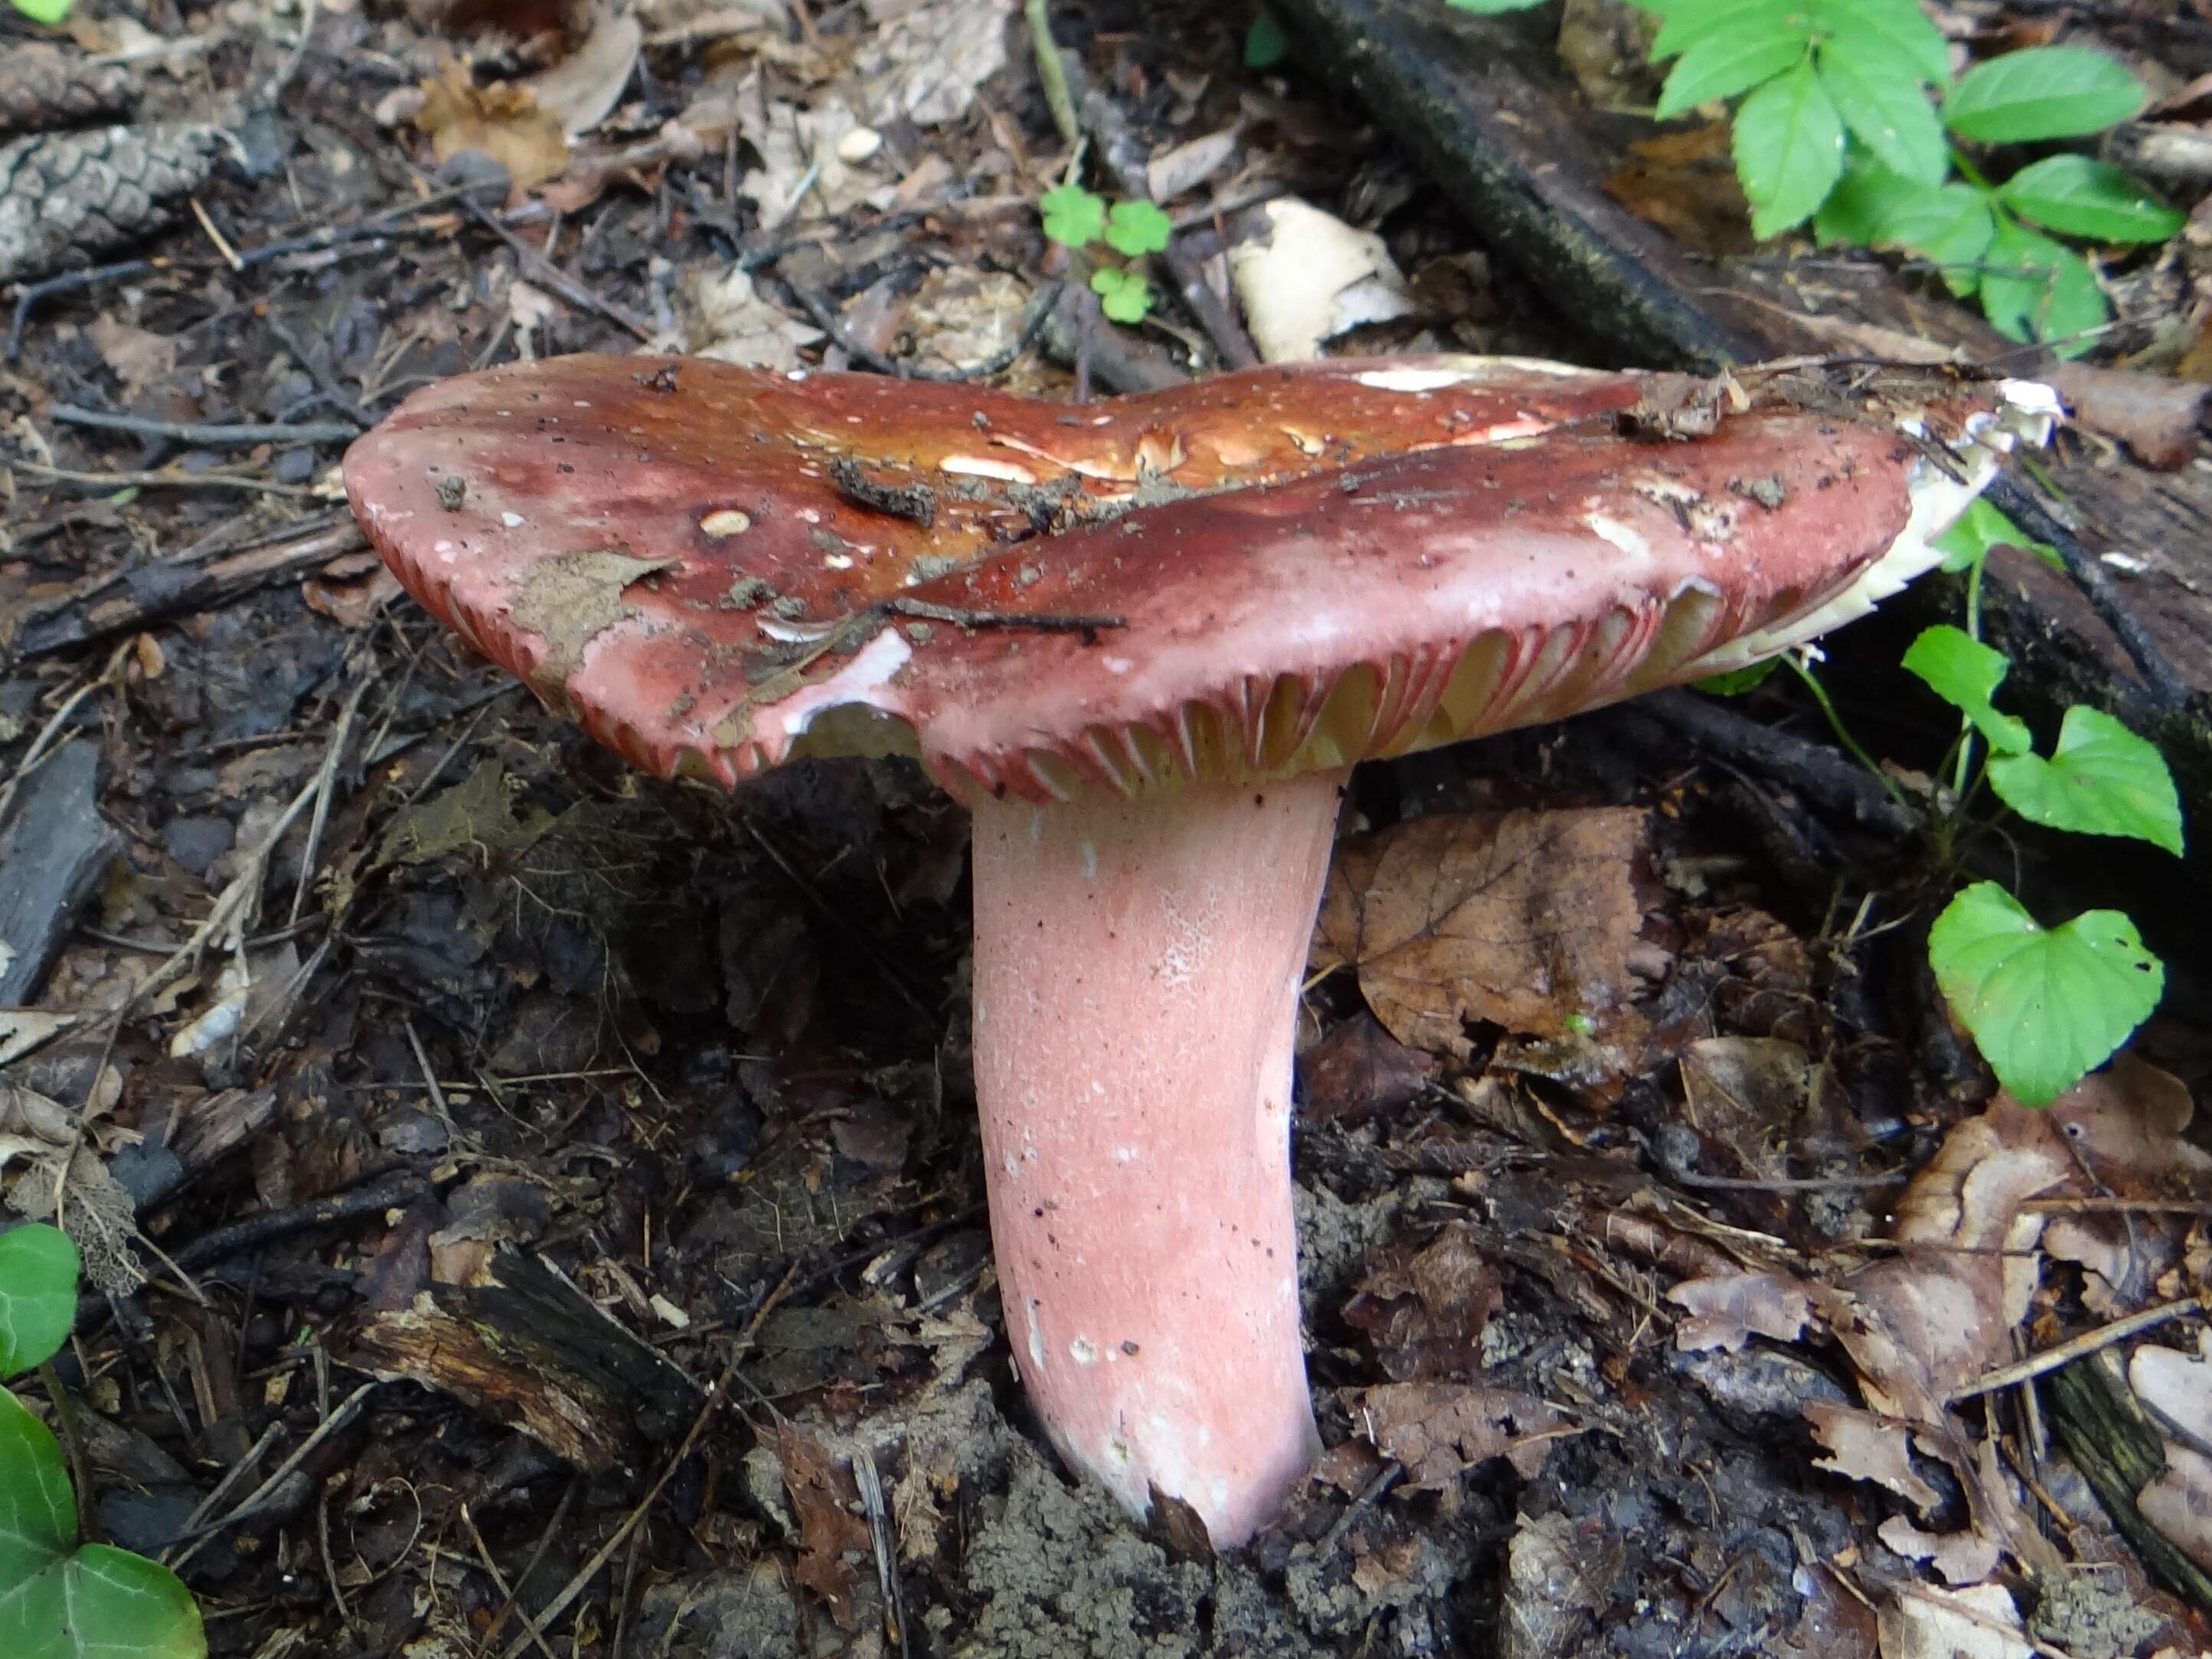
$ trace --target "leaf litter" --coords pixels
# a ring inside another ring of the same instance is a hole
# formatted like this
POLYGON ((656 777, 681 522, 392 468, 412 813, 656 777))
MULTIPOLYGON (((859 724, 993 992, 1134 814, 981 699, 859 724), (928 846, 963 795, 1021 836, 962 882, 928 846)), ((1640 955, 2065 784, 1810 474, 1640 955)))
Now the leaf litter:
MULTIPOLYGON (((69 731, 102 747, 101 809, 129 835, 31 1009, 0 1011, 9 1200, 27 1213, 56 1191, 114 1293, 82 1330, 83 1408, 197 1507, 263 1432, 295 1449, 367 1379, 366 1409, 188 1567, 238 1651, 499 1652, 527 1643, 506 1589, 539 1609, 612 1538, 617 1554, 548 1633, 582 1652, 1038 1654, 1768 1651, 1827 1656, 2204 1651, 2202 1615, 2142 1566, 2051 1429, 2057 1393, 1990 1378, 2144 1310, 2183 1309, 2069 1363, 2115 1364, 2142 1414, 2121 1498, 2203 1565, 2212 1452, 2196 1308, 2212 1261, 2186 1031, 2159 1051, 2183 1076, 2126 1060, 2040 1117, 1936 1070, 1942 1035, 1885 936, 1819 914, 1839 872, 1894 920, 1885 850, 1783 798, 1762 820, 1838 853, 1784 867, 1731 781, 1605 719, 1363 773, 1319 934, 1301 1027, 1304 1285, 1327 1451, 1284 1517, 1245 1558, 1215 1561, 1068 1485, 1013 1402, 968 1114, 962 817, 896 763, 806 768, 726 800, 633 777, 519 697, 380 586, 357 545, 284 567, 336 450, 246 451, 253 477, 309 496, 54 489, 21 471, 0 594, 68 614, 78 582, 122 576, 154 598, 89 645, 6 660, 0 768, 79 690, 69 731), (172 573, 238 557, 243 586, 162 609, 172 573)), ((245 247, 390 213, 372 240, 307 249, 256 277, 214 255, 55 313, 28 337, 21 385, 197 421, 314 419, 505 356, 667 341, 779 368, 847 361, 807 299, 854 343, 953 371, 1003 350, 1048 272, 1032 204, 1064 168, 1008 0, 872 0, 842 12, 772 3, 578 13, 517 40, 319 9, 283 108, 298 142, 281 171, 207 185, 209 222, 245 247), (499 160, 511 245, 443 197, 430 167, 477 150, 499 160)), ((1139 161, 1177 217, 1260 254, 1306 227, 1334 251, 1312 291, 1245 283, 1253 311, 1299 337, 1565 354, 1447 212, 1353 167, 1357 137, 1300 86, 1240 77, 1230 24, 1195 15, 1152 35, 1096 30, 1079 49, 1154 142, 1139 161)), ((1688 191, 1687 223, 1724 221, 1696 135, 1632 189, 1688 191)), ((105 441, 39 427, 25 456, 78 468, 141 459, 105 441)), ((1064 392, 1077 351, 1010 374, 1064 392)), ((211 458, 156 443, 149 464, 204 471, 211 458)), ((2172 411, 2120 437, 2172 447, 2172 411)), ((1251 258, 1204 257, 1218 291, 1251 258)))

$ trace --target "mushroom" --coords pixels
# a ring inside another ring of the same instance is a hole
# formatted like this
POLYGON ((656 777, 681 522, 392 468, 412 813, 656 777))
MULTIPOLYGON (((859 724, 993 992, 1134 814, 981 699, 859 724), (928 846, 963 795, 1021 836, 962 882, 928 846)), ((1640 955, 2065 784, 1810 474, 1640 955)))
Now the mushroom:
POLYGON ((801 755, 909 753, 974 813, 974 1054, 994 1248, 1012 1354, 1041 1425, 1059 1451, 1140 1515, 1162 1495, 1189 1504, 1224 1547, 1265 1526, 1317 1449, 1300 1334, 1289 1149, 1295 1004, 1345 777, 1351 764, 1557 717, 1778 653, 1862 612, 1936 561, 1929 547, 2016 441, 2044 438, 2056 404, 2042 386, 1896 372, 1849 380, 1804 368, 1707 380, 1451 356, 1271 367, 1092 406, 834 373, 766 374, 708 362, 582 356, 490 370, 420 391, 346 457, 349 495, 375 545, 417 599, 638 767, 730 785, 801 755))

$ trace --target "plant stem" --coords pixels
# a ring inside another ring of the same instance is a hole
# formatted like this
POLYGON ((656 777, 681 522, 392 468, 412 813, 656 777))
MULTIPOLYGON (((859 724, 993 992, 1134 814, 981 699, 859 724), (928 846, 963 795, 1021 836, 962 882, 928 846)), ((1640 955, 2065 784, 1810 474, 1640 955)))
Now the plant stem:
POLYGON ((1796 673, 1822 711, 1838 740, 1846 751, 1881 784, 1884 789, 1899 805, 1909 811, 1916 811, 1899 788, 1848 731, 1824 687, 1793 653, 1781 658, 1796 673))
POLYGON ((1025 0, 1024 12, 1042 86, 1056 128, 1063 142, 1073 147, 1081 140, 1082 128, 1070 91, 1060 51, 1053 36, 1048 14, 1048 0, 1025 0))
POLYGON ((74 1405, 50 1359, 40 1364, 37 1370, 53 1413, 56 1437, 60 1442, 71 1473, 80 1537, 89 1537, 93 1534, 91 1495, 74 1405))

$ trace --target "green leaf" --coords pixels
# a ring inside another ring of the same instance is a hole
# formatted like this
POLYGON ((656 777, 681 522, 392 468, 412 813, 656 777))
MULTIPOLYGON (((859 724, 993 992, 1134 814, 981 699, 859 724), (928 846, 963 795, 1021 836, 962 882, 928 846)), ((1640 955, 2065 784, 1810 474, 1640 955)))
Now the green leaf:
POLYGON ((1122 256, 1133 258, 1165 250, 1172 235, 1172 222, 1168 215, 1152 202, 1133 200, 1117 203, 1109 214, 1104 234, 1107 243, 1122 256))
POLYGON ((11 1659, 204 1659, 207 1650, 199 1613, 188 1590, 167 1567, 112 1547, 77 1544, 76 1509, 64 1460, 52 1432, 6 1390, 0 1389, 0 1652, 11 1659))
POLYGON ((1946 100, 1943 113, 1946 124, 1960 137, 1983 143, 2012 143, 2076 137, 2099 132, 2136 114, 2148 99, 2146 90, 2118 60, 2087 48, 2061 46, 2031 48, 1990 59, 1966 71, 1946 100))
POLYGON ((0 1237, 0 1379, 10 1376, 43 1363, 58 1352, 68 1337, 75 1319, 80 1261, 77 1248, 65 1233, 41 1223, 19 1225, 0 1237))
POLYGON ((2015 173, 1996 192, 2007 205, 2023 216, 2057 233, 2105 242, 2131 243, 2162 240, 2178 233, 2187 216, 2154 197, 2148 189, 2120 168, 2082 155, 2062 155, 2045 158, 2015 173))
POLYGON ((1938 623, 1923 630, 1906 650, 1901 665, 1962 714, 1999 754, 2019 754, 2032 748, 2032 734, 2024 721, 1994 709, 1992 696, 2009 671, 2010 659, 1953 625, 1938 623))
POLYGON ((1100 196, 1071 182, 1043 194, 1039 199, 1043 230, 1048 239, 1072 248, 1081 248, 1102 236, 1107 223, 1105 204, 1100 196))
POLYGON ((1955 180, 1932 191, 1915 186, 1911 194, 1899 190, 1892 202, 1875 237, 1875 246, 1895 246, 1930 263, 1953 294, 1964 297, 1978 290, 1983 264, 1997 229, 1996 215, 1984 191, 1955 180))
POLYGON ((1951 159, 1948 141, 1934 108, 1917 81, 1899 77, 1892 66, 1880 64, 1847 46, 1830 41, 1817 49, 1820 79, 1847 129, 1887 167, 1905 178, 1929 185, 1940 185, 1948 174, 1951 159))
POLYGON ((51 27, 59 25, 65 18, 71 9, 71 0, 12 0, 15 9, 36 22, 51 27))
POLYGON ((1926 189, 1899 176, 1874 160, 1863 148, 1847 143, 1844 170, 1839 182, 1816 213, 1813 222, 1816 238, 1824 245, 1876 246, 1883 222, 1893 207, 1893 199, 1899 193, 1922 193, 1926 189))
POLYGON ((1712 100, 1733 96, 1770 82, 1804 59, 1810 38, 1802 18, 1793 14, 1764 12, 1723 33, 1700 40, 1683 52, 1664 84, 1656 112, 1662 121, 1712 100))
POLYGON ((1929 958, 1943 993, 2008 1091, 2029 1106, 2045 1106, 2112 1054, 2158 1004, 2165 983, 2162 963, 2143 947, 2131 920, 2117 911, 2087 911, 2056 929, 2044 930, 1999 884, 1983 881, 1958 894, 1930 927, 1929 958))
POLYGON ((2082 833, 2129 837, 2146 841, 2180 857, 2184 850, 2180 803, 2170 771, 2160 749, 2100 710, 2078 704, 2066 710, 2056 749, 2048 759, 2032 753, 1993 758, 1989 766, 1989 779, 1996 794, 2023 817, 2046 827, 2082 833))
POLYGON ((1737 669, 1729 671, 1692 682, 1694 689, 1715 696, 1730 696, 1742 695, 1761 684, 1781 666, 1781 658, 1771 658, 1737 669))
POLYGON ((1790 18, 1794 9, 1792 0, 1660 0, 1650 8, 1664 14, 1664 20, 1650 49, 1650 58, 1656 63, 1677 55, 1702 40, 1790 18))
POLYGON ((1144 276, 1110 266, 1093 271, 1090 287, 1100 296, 1103 313, 1110 320, 1123 324, 1140 323, 1152 307, 1152 296, 1149 283, 1144 276))
POLYGON ((2078 252, 2002 215, 1984 260, 1980 293, 1985 314, 1998 331, 2016 340, 2049 340, 2062 356, 2078 355, 2094 343, 2081 337, 2107 321, 2109 311, 2093 270, 2078 252))
POLYGON ((1247 70, 1263 71, 1279 63, 1287 55, 1288 43, 1279 27, 1270 15, 1263 12, 1254 19, 1247 32, 1243 52, 1243 64, 1247 70))
POLYGON ((1764 240, 1809 218, 1837 184, 1843 169, 1844 143, 1841 121, 1810 60, 1801 59, 1796 66, 1746 98, 1735 116, 1732 144, 1738 173, 1751 206, 1753 234, 1764 240))
POLYGON ((1904 78, 1943 85, 1950 80, 1950 58, 1946 40, 1915 0, 1813 0, 1812 9, 1817 28, 1835 43, 1904 78))
POLYGON ((1942 568, 1951 574, 1963 571, 1982 560, 1997 545, 2020 547, 2063 570, 2063 562, 2053 547, 2034 540, 1984 497, 1976 497, 1959 520, 1933 544, 1945 555, 1942 568))

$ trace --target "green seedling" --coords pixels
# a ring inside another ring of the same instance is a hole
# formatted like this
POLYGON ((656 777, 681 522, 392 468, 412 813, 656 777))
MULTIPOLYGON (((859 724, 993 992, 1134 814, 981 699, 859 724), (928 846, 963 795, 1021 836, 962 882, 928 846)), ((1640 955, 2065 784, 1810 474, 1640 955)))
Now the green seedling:
MULTIPOLYGON (((1892 251, 1927 264, 1958 297, 1976 300, 1999 332, 2073 356, 2087 349, 2111 314, 2094 269, 2074 242, 2121 247, 2164 240, 2179 231, 2185 216, 2121 169, 2082 154, 2047 155, 1996 180, 1987 173, 1987 147, 2087 139, 2138 114, 2148 94, 2119 62, 2088 48, 2036 46, 1984 61, 1953 81, 1947 42, 1915 0, 1632 0, 1662 20, 1650 51, 1654 62, 1672 62, 1655 112, 1662 121, 1714 101, 1734 101, 1733 150, 1756 234, 1766 239, 1808 222, 1820 241, 1892 251)), ((1449 0, 1456 9, 1485 14, 1519 9, 1539 0, 1449 0)))
MULTIPOLYGON (((200 1615, 189 1591, 169 1569, 131 1552, 81 1540, 76 1502, 66 1462, 54 1433, 7 1389, 0 1387, 0 1652, 13 1659, 204 1659, 207 1650, 200 1615)), ((0 1234, 0 1378, 38 1367, 58 1414, 66 1412, 61 1387, 49 1362, 68 1338, 76 1314, 79 1255, 66 1234, 35 1223, 0 1234)))
MULTIPOLYGON (((1126 260, 1134 262, 1166 249, 1173 230, 1169 216, 1152 202, 1138 200, 1118 202, 1109 209, 1103 198, 1071 181, 1048 192, 1038 200, 1043 230, 1048 239, 1078 252, 1100 241, 1126 260)), ((1088 282, 1109 319, 1126 325, 1141 322, 1151 308, 1154 298, 1149 279, 1133 264, 1101 264, 1093 270, 1088 282)))
POLYGON ((37 23, 49 27, 58 27, 66 17, 71 9, 72 0, 11 0, 17 10, 37 23))
MULTIPOLYGON (((2143 841, 2178 857, 2185 847, 2179 795, 2166 761, 2156 747, 2098 709, 2080 704, 2067 709, 2050 753, 2037 753, 2029 725, 1996 707, 2011 659, 1978 637, 1980 580, 1988 553, 1997 544, 2033 545, 1997 509, 1978 502, 1942 541, 1947 567, 1968 579, 1967 627, 1939 624, 1923 630, 1906 651, 1901 665, 1960 713, 1960 729, 1948 763, 1949 804, 1929 810, 1925 824, 1940 860, 1954 869, 1970 805, 1984 784, 2012 814, 2050 830, 2143 841)), ((2124 913, 2095 909, 2045 928, 2003 884, 1984 879, 1956 892, 1930 927, 1927 955, 1940 988, 2004 1086, 2025 1104, 2046 1106, 2113 1053, 2156 1007, 2164 990, 2164 969, 2124 913)), ((1871 768, 1808 668, 1791 659, 1847 748, 1871 768)), ((1724 693, 1748 690, 1754 670, 1704 681, 1701 689, 1724 693)))

